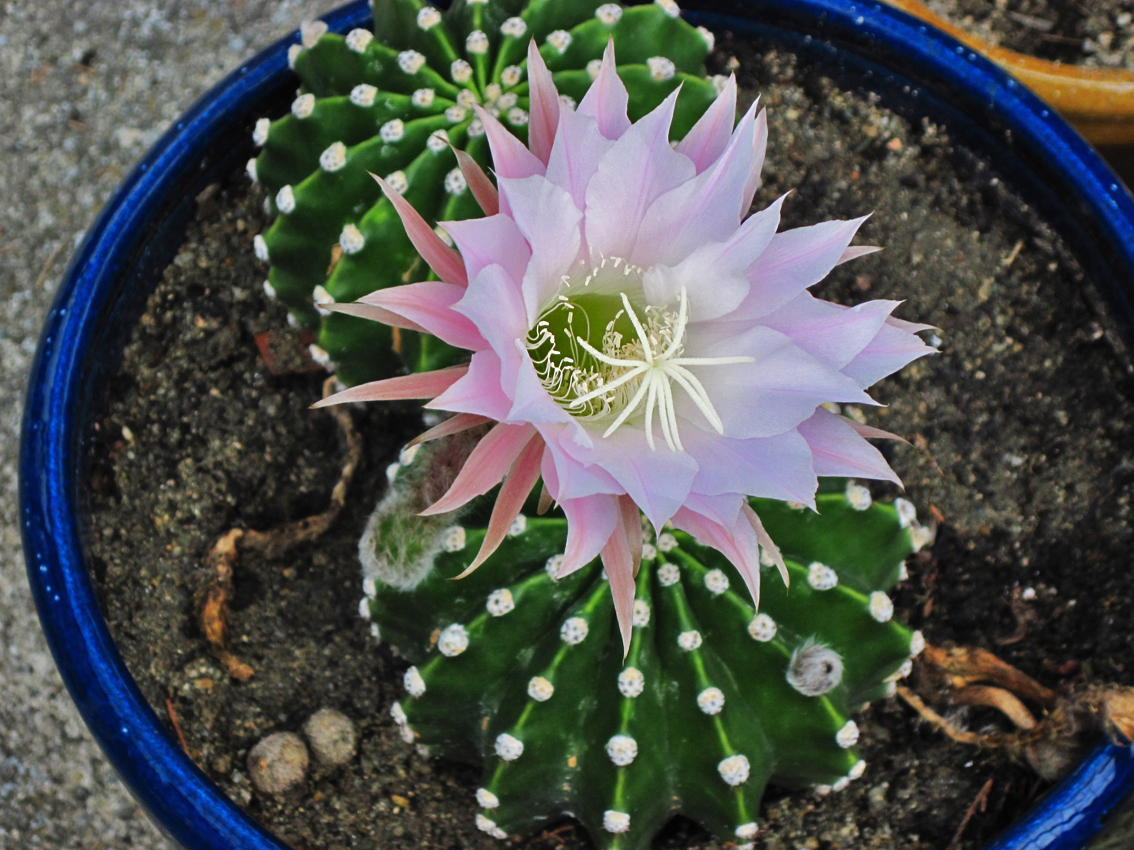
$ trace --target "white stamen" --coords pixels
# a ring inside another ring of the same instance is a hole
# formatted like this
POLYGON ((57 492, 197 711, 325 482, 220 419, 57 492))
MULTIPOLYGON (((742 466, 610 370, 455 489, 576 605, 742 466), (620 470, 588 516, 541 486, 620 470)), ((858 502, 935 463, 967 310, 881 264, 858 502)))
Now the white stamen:
POLYGON ((636 668, 632 667, 628 667, 621 672, 618 677, 618 687, 623 696, 630 698, 635 698, 643 692, 645 683, 643 674, 636 668))

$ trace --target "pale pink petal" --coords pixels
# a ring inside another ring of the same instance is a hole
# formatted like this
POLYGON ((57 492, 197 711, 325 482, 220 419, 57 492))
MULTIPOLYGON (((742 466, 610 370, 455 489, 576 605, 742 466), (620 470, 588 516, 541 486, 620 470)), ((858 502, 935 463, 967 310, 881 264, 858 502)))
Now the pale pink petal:
POLYGON ((658 197, 650 206, 642 218, 634 251, 629 259, 637 265, 646 266, 657 263, 676 264, 699 246, 709 243, 725 241, 735 233, 748 206, 744 201, 744 183, 751 170, 752 140, 754 129, 753 114, 750 110, 739 122, 725 150, 719 159, 699 174, 658 197))
POLYGON ((814 460, 815 471, 818 475, 826 476, 868 478, 891 481, 901 486, 901 482, 880 453, 861 436, 847 419, 820 408, 812 417, 799 425, 799 431, 810 445, 814 460))
POLYGON ((836 265, 842 264, 857 258, 878 252, 883 248, 872 246, 849 246, 840 257, 836 265))
MULTIPOLYGON (((624 656, 628 654, 632 632, 632 619, 635 590, 635 566, 633 554, 632 532, 637 539, 639 552, 641 548, 641 526, 635 510, 633 523, 636 528, 632 530, 628 525, 627 511, 620 509, 617 526, 600 553, 610 586, 617 620, 624 645, 624 656)), ((626 497, 621 497, 620 504, 626 497)))
POLYGON ((531 151, 543 164, 547 165, 555 139, 560 113, 560 104, 559 97, 550 73, 533 39, 529 44, 527 67, 529 83, 529 112, 528 137, 531 151))
POLYGON ((627 495, 623 495, 618 498, 621 516, 621 523, 625 531, 626 538, 632 557, 633 576, 637 576, 641 565, 644 537, 642 523, 642 514, 633 500, 627 495))
POLYGON ((515 347, 515 342, 526 337, 528 326, 521 295, 517 290, 516 284, 499 265, 491 265, 481 270, 474 279, 475 286, 469 287, 464 298, 455 305, 454 309, 471 320, 499 359, 501 366, 501 387, 510 395, 510 389, 515 383, 522 355, 515 347))
POLYGON ((513 405, 507 416, 508 421, 527 421, 539 425, 546 423, 570 423, 574 419, 549 394, 540 380, 528 355, 523 340, 515 340, 515 346, 520 356, 515 382, 509 389, 513 399, 513 405))
POLYGON ((746 500, 742 507, 742 511, 749 521, 755 532, 759 546, 767 552, 777 567, 785 587, 790 587, 790 575, 780 550, 766 530, 757 514, 746 500))
POLYGON ((910 333, 916 333, 931 330, 937 330, 938 328, 932 325, 909 322, 892 316, 887 319, 887 324, 910 333))
POLYGON ((697 462, 699 469, 692 486, 697 493, 709 495, 726 494, 741 494, 813 505, 818 482, 812 462, 812 452, 807 442, 795 428, 775 436, 743 440, 731 439, 690 427, 683 432, 683 442, 687 451, 697 462))
POLYGON ((817 299, 808 292, 804 292, 775 312, 761 319, 761 324, 792 338, 796 345, 832 368, 841 369, 853 360, 876 337, 889 315, 901 302, 877 300, 848 307, 817 299))
POLYGON ((439 223, 453 238, 464 262, 469 279, 473 279, 487 266, 500 265, 508 276, 518 284, 522 279, 531 257, 531 249, 513 220, 508 216, 499 214, 489 217, 439 223))
MULTIPOLYGON (((895 325, 892 317, 880 329, 874 339, 843 368, 842 372, 857 381, 860 386, 866 387, 902 368, 912 361, 929 354, 937 354, 936 350, 929 346, 913 333, 903 327, 895 325)), ((901 323, 919 329, 924 326, 901 323)))
POLYGON ((562 578, 585 566, 596 558, 613 534, 620 520, 620 512, 617 497, 609 495, 595 495, 582 498, 563 500, 558 502, 567 519, 568 529, 564 557, 556 577, 562 578))
POLYGON ((543 477, 553 497, 560 503, 569 500, 585 498, 597 494, 621 494, 625 491, 608 472, 597 466, 585 466, 561 447, 565 443, 574 443, 569 435, 572 427, 540 425, 540 429, 550 450, 544 455, 543 477))
POLYGON ((908 441, 896 434, 871 426, 847 419, 848 424, 861 436, 867 439, 881 439, 894 440, 909 445, 908 441))
POLYGON ((692 160, 670 148, 668 134, 679 89, 675 90, 662 104, 627 130, 615 143, 601 161, 586 190, 586 206, 585 237, 592 256, 629 258, 633 254, 641 221, 646 211, 658 197, 696 175, 692 160))
POLYGON ((601 134, 594 119, 565 109, 560 115, 558 132, 551 152, 546 175, 548 180, 561 187, 570 194, 578 208, 585 211, 587 187, 599 164, 614 143, 601 134))
POLYGON ((720 157, 728 143, 735 123, 737 92, 735 75, 730 75, 724 89, 683 139, 676 145, 675 150, 687 156, 693 161, 697 173, 700 174, 720 157))
POLYGON ((500 188, 524 237, 531 246, 531 259, 523 279, 523 294, 527 315, 528 328, 534 326, 541 311, 546 308, 562 285, 562 280, 578 259, 581 245, 580 223, 583 215, 567 192, 541 175, 522 179, 499 179, 500 188))
POLYGON ((345 303, 328 303, 319 306, 326 310, 382 323, 388 326, 428 333, 423 327, 395 313, 380 307, 354 302, 345 303))
POLYGON ((540 464, 545 442, 536 434, 528 441, 505 478, 495 502, 481 547, 475 559, 458 578, 462 577, 472 572, 494 553, 506 536, 509 529, 523 507, 524 503, 540 477, 540 464))
POLYGON ((483 495, 499 483, 536 432, 531 425, 513 425, 498 423, 478 442, 447 492, 430 506, 420 513, 423 517, 451 512, 477 496, 483 495))
POLYGON ((468 292, 465 287, 438 281, 428 281, 376 290, 360 299, 360 303, 379 307, 402 316, 449 344, 461 348, 476 350, 484 349, 487 345, 474 323, 451 308, 468 292))
POLYGON ((473 353, 470 364, 465 367, 467 374, 424 406, 431 409, 480 415, 498 421, 504 419, 512 403, 510 398, 502 392, 500 377, 500 359, 491 349, 473 353))
POLYGON ((498 177, 520 178, 545 174, 545 165, 513 134, 508 130, 490 113, 478 104, 473 107, 484 124, 493 160, 493 170, 498 177))
MULTIPOLYGON (((810 416, 819 405, 828 401, 876 405, 854 380, 818 360, 795 345, 791 338, 765 327, 732 330, 720 323, 700 323, 689 330, 686 352, 691 357, 752 356, 755 362, 744 364, 688 367, 700 381, 724 424, 724 436, 735 438, 769 437, 786 432, 810 416), (713 345, 704 343, 713 338, 713 345)), ((679 414, 706 429, 711 427, 697 406, 683 392, 675 395, 675 403, 679 414)))
POLYGON ((613 140, 618 139, 629 130, 631 124, 627 116, 628 94, 625 86, 617 75, 613 39, 610 39, 605 50, 600 72, 588 90, 577 110, 578 114, 594 118, 597 122, 599 131, 607 138, 613 140))
POLYGON ((673 515, 689 495, 698 464, 685 452, 672 451, 660 439, 657 450, 653 451, 644 448, 645 439, 642 430, 625 425, 607 437, 595 440, 593 448, 587 449, 578 446, 570 440, 560 440, 559 444, 575 459, 589 468, 593 466, 603 469, 629 494, 656 528, 662 527, 673 515))
POLYGON ((397 192, 393 190, 383 178, 372 174, 386 196, 393 205, 399 216, 413 245, 421 256, 442 281, 463 286, 468 284, 464 266, 458 253, 447 245, 409 202, 397 192))
POLYGON ((497 189, 477 162, 466 152, 457 148, 453 148, 458 164, 472 194, 486 216, 496 216, 499 212, 499 199, 497 189))
POLYGON ((756 192, 761 184, 761 171, 766 155, 768 132, 766 110, 761 110, 756 118, 753 142, 753 157, 751 165, 751 171, 746 184, 743 205, 745 209, 750 207, 756 192))
POLYGON ((761 256, 747 270, 752 287, 748 297, 731 318, 742 320, 755 320, 774 311, 825 277, 837 263, 866 217, 846 221, 830 221, 777 233, 761 256))
POLYGON ((438 370, 402 376, 365 383, 342 391, 313 404, 311 408, 317 408, 351 402, 423 399, 431 399, 442 393, 465 376, 469 369, 468 365, 461 365, 438 370))
POLYGON ((744 581, 752 597, 754 605, 758 606, 760 589, 760 570, 758 541, 753 527, 746 515, 740 514, 732 527, 724 526, 684 507, 673 518, 674 526, 690 534, 702 543, 717 549, 734 565, 744 581))
POLYGON ((420 434, 407 444, 408 448, 468 430, 492 421, 487 417, 474 414, 458 413, 420 434))

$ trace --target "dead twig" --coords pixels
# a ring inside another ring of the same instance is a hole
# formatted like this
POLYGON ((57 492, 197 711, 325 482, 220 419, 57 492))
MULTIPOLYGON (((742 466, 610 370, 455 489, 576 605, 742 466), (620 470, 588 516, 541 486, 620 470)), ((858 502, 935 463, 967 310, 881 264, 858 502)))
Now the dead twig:
POLYGON ((954 850, 960 843, 963 833, 978 808, 982 814, 987 810, 987 803, 990 792, 993 786, 993 781, 990 777, 986 782, 967 809, 966 813, 946 850, 954 850))
POLYGON ((63 249, 64 243, 61 242, 50 254, 34 284, 33 289, 39 289, 44 285, 51 270, 58 256, 63 249))
POLYGON ((1016 668, 1004 662, 988 651, 980 648, 957 647, 950 650, 930 645, 920 657, 923 662, 936 666, 948 675, 952 686, 955 690, 971 684, 990 683, 1005 689, 1021 697, 1033 700, 1046 708, 1052 707, 1056 700, 1055 692, 1043 686, 1016 668))
POLYGON ((189 750, 175 712, 173 706, 171 699, 167 697, 165 701, 168 714, 181 749, 188 755, 189 750))
MULTIPOLYGON (((278 558, 298 544, 317 539, 331 527, 345 505, 347 492, 362 457, 362 440, 347 409, 340 407, 332 407, 327 410, 335 419, 343 435, 347 450, 340 476, 332 491, 329 507, 323 512, 268 531, 230 529, 219 537, 207 554, 205 564, 213 578, 204 596, 199 613, 200 627, 211 649, 230 675, 240 681, 247 681, 254 673, 253 668, 239 659, 231 650, 227 616, 233 593, 233 568, 240 551, 254 551, 269 559, 278 558)), ((323 390, 324 398, 331 394, 335 380, 332 376, 325 382, 323 390)))

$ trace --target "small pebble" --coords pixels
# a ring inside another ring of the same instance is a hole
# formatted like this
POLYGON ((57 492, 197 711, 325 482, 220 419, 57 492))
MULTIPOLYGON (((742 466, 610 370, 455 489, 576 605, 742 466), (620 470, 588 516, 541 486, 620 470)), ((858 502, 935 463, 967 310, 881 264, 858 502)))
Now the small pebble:
POLYGON ((254 787, 262 793, 270 795, 281 795, 303 783, 309 764, 308 750, 302 739, 293 732, 278 732, 267 736, 253 747, 248 756, 248 772, 254 787))
POLYGON ((335 767, 351 762, 357 750, 358 733, 354 722, 344 714, 332 708, 323 708, 311 716, 303 726, 303 733, 310 745, 311 753, 317 765, 324 767, 335 767))

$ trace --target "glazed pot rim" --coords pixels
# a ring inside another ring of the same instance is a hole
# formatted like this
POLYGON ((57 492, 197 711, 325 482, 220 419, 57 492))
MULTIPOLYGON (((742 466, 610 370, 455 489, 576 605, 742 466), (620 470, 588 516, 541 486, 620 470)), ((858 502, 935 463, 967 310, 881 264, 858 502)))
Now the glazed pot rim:
MULTIPOLYGON (((109 351, 128 323, 127 281, 161 260, 146 238, 155 221, 184 222, 193 206, 193 196, 213 179, 231 172, 246 147, 227 140, 246 137, 264 102, 294 83, 287 68, 287 50, 298 38, 293 33, 239 68, 202 98, 156 144, 112 198, 89 231, 63 281, 41 336, 26 396, 20 448, 20 520, 31 588, 47 639, 64 680, 94 736, 137 798, 171 837, 194 850, 290 850, 252 821, 191 762, 154 714, 124 665, 101 613, 83 548, 84 446, 101 387, 94 362, 109 351)), ((1047 194, 1071 193, 1060 214, 1063 232, 1094 245, 1092 276, 1106 292, 1119 322, 1134 327, 1134 200, 1086 143, 1036 97, 1002 71, 949 36, 879 2, 852 3, 841 0, 700 0, 689 3, 692 22, 746 33, 758 27, 794 29, 797 42, 865 66, 889 59, 904 68, 902 78, 878 65, 878 85, 896 85, 915 77, 965 106, 967 122, 1003 135, 1030 167, 1019 173, 1052 181, 1047 194), (815 24, 817 38, 797 32, 803 20, 815 24)), ((1129 747, 1102 746, 993 847, 998 850, 1035 846, 1072 850, 1098 829, 1100 821, 1134 785, 1134 761, 1129 747)), ((364 0, 358 0, 324 17, 332 32, 345 32, 371 20, 364 0)))

